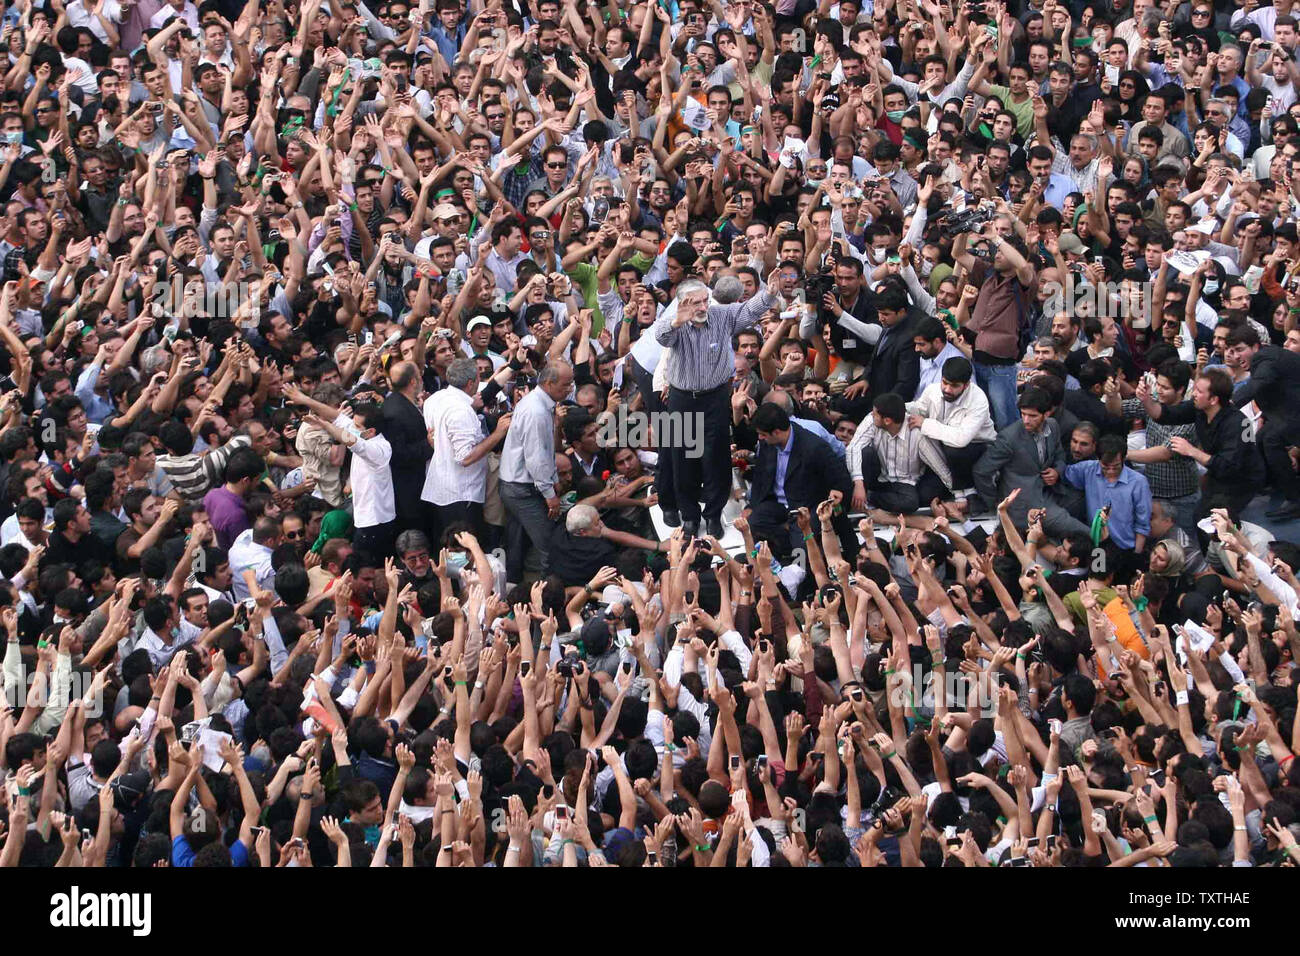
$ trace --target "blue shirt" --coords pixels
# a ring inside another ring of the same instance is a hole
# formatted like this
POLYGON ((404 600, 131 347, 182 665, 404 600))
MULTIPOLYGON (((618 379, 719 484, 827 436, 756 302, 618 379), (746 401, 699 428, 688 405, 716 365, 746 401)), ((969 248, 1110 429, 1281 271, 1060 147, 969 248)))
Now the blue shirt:
POLYGON ((842 461, 845 457, 847 449, 845 444, 838 439, 816 420, 791 417, 791 422, 796 425, 805 429, 826 443, 842 461))
MULTIPOLYGON (((1211 362, 1205 366, 1205 370, 1216 369, 1222 370, 1229 375, 1230 379, 1233 378, 1233 371, 1221 362, 1211 362)), ((1240 380, 1233 383, 1233 391, 1234 395, 1250 381, 1250 374, 1248 374, 1240 380)))
MULTIPOLYGON (((172 856, 171 863, 173 867, 193 867, 196 855, 186 837, 178 834, 172 841, 172 856)), ((250 863, 247 848, 240 840, 236 840, 229 850, 233 867, 248 867, 250 863)))
POLYGON ((452 34, 448 34, 439 20, 425 34, 433 39, 443 57, 449 66, 454 66, 458 57, 460 46, 468 32, 467 24, 463 22, 457 25, 452 34))
POLYGON ((1093 516, 1108 503, 1111 507, 1108 525, 1111 540, 1118 546, 1125 549, 1136 548, 1136 534, 1150 535, 1151 495, 1147 479, 1126 466, 1122 470, 1118 479, 1112 483, 1102 476, 1100 461, 1094 459, 1066 466, 1064 477, 1069 484, 1084 491, 1087 513, 1093 516))
POLYGON ((1065 199, 1073 193, 1080 191, 1073 181, 1064 175, 1057 173, 1051 173, 1046 187, 1043 194, 1042 201, 1060 211, 1063 209, 1065 199))
POLYGON ((784 488, 786 472, 794 438, 794 427, 790 427, 786 444, 777 452, 777 463, 775 481, 776 496, 782 505, 788 507, 788 502, 784 488))
POLYGON ((95 424, 103 424, 116 410, 115 406, 107 399, 94 392, 102 371, 102 366, 92 362, 81 374, 75 386, 74 393, 82 402, 88 422, 95 424))

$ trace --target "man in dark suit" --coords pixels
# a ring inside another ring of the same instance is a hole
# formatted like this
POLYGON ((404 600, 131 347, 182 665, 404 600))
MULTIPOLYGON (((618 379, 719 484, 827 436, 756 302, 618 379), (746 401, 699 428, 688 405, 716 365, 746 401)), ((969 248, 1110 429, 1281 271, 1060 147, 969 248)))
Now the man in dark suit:
POLYGON ((1149 419, 1168 426, 1194 424, 1196 435, 1195 444, 1182 437, 1172 437, 1168 444, 1173 453, 1189 458, 1206 469, 1199 514, 1203 516, 1218 508, 1227 509, 1233 521, 1239 521, 1240 513, 1259 492, 1265 482, 1265 471, 1252 426, 1241 411, 1233 406, 1234 386, 1231 378, 1223 368, 1207 368, 1197 375, 1192 388, 1192 397, 1175 405, 1161 405, 1144 380, 1139 382, 1135 395, 1143 404, 1149 419))
POLYGON ((989 505, 995 505, 1017 488, 1021 491, 1009 512, 1018 527, 1027 525, 1027 512, 1032 508, 1044 508, 1043 529, 1048 535, 1059 538, 1074 532, 1091 533, 1089 528, 1048 498, 1047 489, 1058 483, 1067 464, 1057 424, 1049 415, 1052 406, 1050 397, 1040 389, 1031 386, 1026 388, 1017 401, 1022 420, 1005 427, 972 470, 976 490, 989 505))
POLYGON ((423 416, 417 403, 422 383, 420 371, 412 362, 398 362, 390 369, 389 378, 392 390, 382 405, 382 433, 394 450, 391 468, 395 501, 397 530, 422 529, 427 525, 425 509, 421 496, 425 480, 427 464, 433 454, 423 416))
POLYGON ((571 449, 568 456, 572 464, 575 481, 588 476, 601 478, 604 473, 613 471, 612 459, 599 445, 599 423, 584 408, 578 407, 570 409, 565 418, 563 428, 564 436, 571 449))
POLYGON ((1283 505, 1266 513, 1269 518, 1285 519, 1300 518, 1300 477, 1293 468, 1288 449, 1300 444, 1300 355, 1275 345, 1263 345, 1255 329, 1244 323, 1228 333, 1224 359, 1240 366, 1250 365, 1250 378, 1234 390, 1232 404, 1241 409, 1253 400, 1264 416, 1265 421, 1257 436, 1272 486, 1283 493, 1283 505))
MULTIPOLYGON (((838 504, 851 496, 852 484, 845 462, 817 435, 791 421, 788 413, 777 405, 765 402, 754 414, 752 421, 760 442, 758 456, 753 469, 747 517, 756 540, 767 539, 776 555, 788 554, 793 546, 804 546, 796 523, 790 521, 790 512, 806 506, 812 512, 814 533, 819 532, 815 511, 820 502, 834 498, 838 504)), ((856 554, 857 538, 842 508, 832 520, 845 554, 856 554)))
POLYGON ((868 377, 871 395, 876 396, 891 392, 909 399, 915 395, 920 379, 920 357, 914 347, 914 338, 921 316, 910 311, 907 294, 901 287, 891 284, 878 293, 875 298, 877 317, 884 330, 876 343, 868 377))

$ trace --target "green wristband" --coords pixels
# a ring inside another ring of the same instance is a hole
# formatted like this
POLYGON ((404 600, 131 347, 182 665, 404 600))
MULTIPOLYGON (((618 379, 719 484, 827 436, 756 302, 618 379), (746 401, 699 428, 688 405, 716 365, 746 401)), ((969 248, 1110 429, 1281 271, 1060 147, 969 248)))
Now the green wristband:
POLYGON ((1156 815, 1151 815, 1143 818, 1145 823, 1149 824, 1156 823, 1158 819, 1156 815))

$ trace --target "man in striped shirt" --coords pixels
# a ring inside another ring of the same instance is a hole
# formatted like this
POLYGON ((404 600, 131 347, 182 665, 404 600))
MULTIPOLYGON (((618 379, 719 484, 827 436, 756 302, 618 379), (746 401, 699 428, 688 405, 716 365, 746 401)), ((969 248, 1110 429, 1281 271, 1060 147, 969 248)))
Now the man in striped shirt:
POLYGON ((855 512, 864 511, 868 505, 893 514, 910 514, 936 497, 950 498, 951 475, 941 452, 931 439, 925 437, 920 428, 906 426, 906 406, 901 396, 889 391, 874 399, 872 414, 857 430, 848 447, 846 459, 854 485, 852 505, 855 512))
MULTIPOLYGON (((685 534, 690 538, 697 534, 702 513, 708 534, 722 538, 721 514, 731 487, 730 392, 735 360, 732 343, 735 333, 752 325, 780 299, 765 290, 743 303, 710 306, 710 289, 700 281, 686 280, 677 287, 675 316, 666 311, 651 329, 660 345, 673 350, 667 373, 669 385, 668 412, 676 417, 679 436, 696 434, 685 427, 688 416, 703 416, 702 447, 687 448, 685 441, 676 441, 669 450, 676 495, 685 534), (703 511, 699 504, 703 490, 703 511)), ((768 288, 776 288, 776 270, 768 278, 768 288)))
POLYGON ((157 463, 171 483, 173 489, 185 502, 198 503, 211 488, 222 482, 225 466, 232 453, 239 448, 252 446, 251 439, 243 435, 236 435, 223 445, 201 456, 193 453, 194 439, 188 427, 175 420, 166 423, 160 430, 160 437, 169 454, 157 456, 157 463))

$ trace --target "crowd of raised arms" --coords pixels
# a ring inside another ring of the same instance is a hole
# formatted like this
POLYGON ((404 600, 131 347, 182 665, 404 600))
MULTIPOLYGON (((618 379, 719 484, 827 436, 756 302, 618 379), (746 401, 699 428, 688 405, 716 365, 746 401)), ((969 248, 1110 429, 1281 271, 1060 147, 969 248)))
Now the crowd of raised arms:
POLYGON ((0 105, 0 602, 3 666, 0 867, 1295 866, 1300 860, 1297 682, 1300 542, 1299 25, 1290 0, 653 0, 5 0, 0 105))

